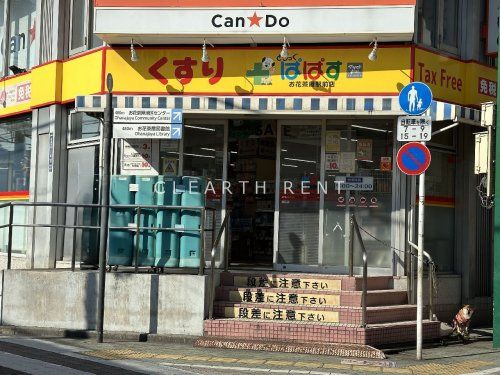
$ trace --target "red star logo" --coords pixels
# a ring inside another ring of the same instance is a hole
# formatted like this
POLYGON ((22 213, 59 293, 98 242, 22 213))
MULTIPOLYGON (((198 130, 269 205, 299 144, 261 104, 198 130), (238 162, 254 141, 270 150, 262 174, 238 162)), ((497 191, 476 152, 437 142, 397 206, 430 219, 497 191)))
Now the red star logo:
POLYGON ((260 27, 260 20, 264 17, 258 17, 255 11, 252 17, 247 17, 251 22, 249 26, 250 27, 254 25, 260 27))

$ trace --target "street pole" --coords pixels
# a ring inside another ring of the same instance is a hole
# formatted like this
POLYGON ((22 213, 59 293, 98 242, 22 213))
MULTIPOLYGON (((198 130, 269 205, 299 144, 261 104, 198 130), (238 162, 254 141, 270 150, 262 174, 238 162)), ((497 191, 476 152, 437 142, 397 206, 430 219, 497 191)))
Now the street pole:
MULTIPOLYGON (((423 265, 424 239, 424 214, 425 192, 425 172, 419 175, 419 187, 418 210, 418 224, 417 245, 418 249, 417 256, 418 254, 417 263, 417 327, 416 331, 417 337, 417 360, 421 360, 422 358, 423 325, 423 265)), ((421 143, 425 146, 425 141, 421 143)))
MULTIPOLYGON (((496 128, 500 122, 500 110, 498 110, 500 103, 500 96, 497 97, 496 123, 495 127, 496 131, 493 132, 495 139, 493 139, 489 142, 494 142, 493 147, 494 151, 495 149, 494 160, 489 168, 493 168, 495 179, 495 186, 494 195, 495 201, 493 223, 493 242, 492 246, 493 256, 493 328, 493 348, 500 348, 500 204, 498 204, 496 195, 500 193, 500 170, 496 172, 497 161, 500 161, 500 130, 496 128)), ((499 71, 499 80, 500 78, 500 69, 499 71)))
POLYGON ((100 228, 99 265, 99 285, 97 309, 97 342, 102 344, 103 340, 104 316, 105 292, 106 264, 107 256, 108 234, 109 201, 110 179, 110 158, 113 113, 112 102, 113 94, 112 96, 113 82, 112 75, 108 73, 107 80, 107 86, 108 92, 106 95, 107 102, 104 112, 104 120, 102 130, 103 135, 102 139, 102 164, 101 203, 100 228))

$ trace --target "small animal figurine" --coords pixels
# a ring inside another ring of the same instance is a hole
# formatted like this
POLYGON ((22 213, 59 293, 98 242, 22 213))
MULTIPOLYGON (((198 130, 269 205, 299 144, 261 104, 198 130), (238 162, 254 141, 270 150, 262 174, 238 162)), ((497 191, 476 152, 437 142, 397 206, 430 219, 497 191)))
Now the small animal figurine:
POLYGON ((452 323, 453 330, 452 333, 456 333, 459 338, 464 342, 469 341, 469 327, 474 310, 470 305, 464 305, 458 312, 455 316, 452 323))

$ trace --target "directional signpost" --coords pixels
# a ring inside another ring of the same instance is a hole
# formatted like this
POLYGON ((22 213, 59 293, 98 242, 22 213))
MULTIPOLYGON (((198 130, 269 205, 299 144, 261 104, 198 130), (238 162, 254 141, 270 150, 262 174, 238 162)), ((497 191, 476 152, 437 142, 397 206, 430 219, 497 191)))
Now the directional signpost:
POLYGON ((152 109, 140 108, 115 108, 113 114, 113 138, 138 139, 152 138, 171 139, 182 139, 182 134, 183 113, 181 109, 166 109, 156 108, 152 109))
POLYGON ((418 251, 417 272, 417 359, 422 359, 422 338, 423 328, 422 324, 423 306, 423 290, 422 285, 423 281, 424 227, 425 176, 425 172, 429 166, 431 161, 431 155, 429 150, 425 145, 425 141, 429 141, 432 135, 431 126, 431 119, 427 116, 422 116, 428 109, 432 102, 432 92, 426 84, 419 82, 412 82, 403 88, 399 96, 399 101, 401 108, 408 116, 401 116, 398 118, 397 141, 413 141, 402 146, 397 155, 397 164, 400 170, 404 173, 411 176, 419 176, 418 224, 417 247, 418 251))

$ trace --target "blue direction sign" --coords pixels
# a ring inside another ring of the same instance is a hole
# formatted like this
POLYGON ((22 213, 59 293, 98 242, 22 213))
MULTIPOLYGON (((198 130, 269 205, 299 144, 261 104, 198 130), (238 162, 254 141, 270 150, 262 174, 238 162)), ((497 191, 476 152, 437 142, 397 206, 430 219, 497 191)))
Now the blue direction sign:
POLYGON ((397 164, 400 170, 404 173, 408 175, 419 175, 425 172, 429 166, 431 162, 431 154, 428 148, 424 145, 420 143, 416 142, 409 142, 411 143, 404 144, 399 150, 397 154, 397 164))
POLYGON ((421 82, 414 82, 409 84, 403 88, 399 95, 399 102, 401 109, 409 115, 420 115, 424 113, 430 106, 433 98, 431 89, 425 84, 421 82))
POLYGON ((171 123, 174 124, 182 124, 183 120, 183 113, 182 109, 171 109, 171 123))
POLYGON ((182 124, 172 123, 171 126, 170 139, 182 139, 182 124))

